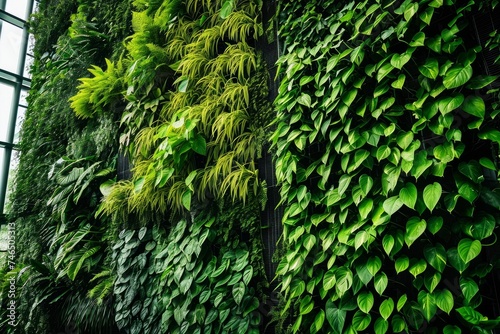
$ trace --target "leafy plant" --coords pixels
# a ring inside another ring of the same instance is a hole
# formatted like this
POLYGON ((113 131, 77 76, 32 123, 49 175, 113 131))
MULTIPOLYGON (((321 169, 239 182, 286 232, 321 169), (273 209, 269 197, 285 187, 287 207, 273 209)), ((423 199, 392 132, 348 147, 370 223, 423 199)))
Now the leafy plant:
POLYGON ((285 254, 276 270, 284 298, 280 316, 291 315, 291 324, 283 329, 292 332, 374 333, 423 331, 438 332, 483 331, 498 326, 483 297, 487 292, 481 282, 495 267, 483 250, 497 241, 492 228, 499 222, 496 207, 497 190, 490 188, 485 175, 493 174, 493 183, 498 179, 497 153, 498 143, 490 129, 497 125, 496 101, 487 97, 487 87, 498 78, 484 75, 477 63, 484 45, 468 45, 471 34, 466 18, 476 12, 490 10, 497 5, 486 2, 425 1, 342 3, 331 1, 297 1, 282 4, 280 34, 285 40, 285 52, 278 62, 282 78, 275 103, 278 115, 272 140, 276 155, 276 174, 281 186, 281 202, 285 207, 283 222, 283 245, 285 254), (463 288, 455 289, 449 285, 454 281, 464 282, 463 288), (448 325, 461 321, 461 327, 448 325), (436 28, 441 21, 444 29, 436 28))

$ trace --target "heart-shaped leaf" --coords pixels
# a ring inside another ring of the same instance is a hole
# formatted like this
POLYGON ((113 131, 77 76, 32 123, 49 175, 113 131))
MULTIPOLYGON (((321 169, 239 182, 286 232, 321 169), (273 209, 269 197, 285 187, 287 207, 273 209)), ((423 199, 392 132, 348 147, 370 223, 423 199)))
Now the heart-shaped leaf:
POLYGON ((437 204, 442 194, 442 188, 440 184, 436 182, 432 183, 434 184, 427 185, 424 189, 423 196, 424 202, 427 208, 432 212, 435 207, 437 204))

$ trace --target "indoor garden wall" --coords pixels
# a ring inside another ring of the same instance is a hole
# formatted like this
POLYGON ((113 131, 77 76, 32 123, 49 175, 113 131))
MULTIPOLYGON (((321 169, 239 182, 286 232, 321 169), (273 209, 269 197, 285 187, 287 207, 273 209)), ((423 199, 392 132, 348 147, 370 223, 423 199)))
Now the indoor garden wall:
POLYGON ((22 153, 8 220, 16 224, 16 269, 2 272, 2 333, 490 333, 500 325, 500 295, 492 284, 499 281, 496 234, 500 205, 498 185, 498 76, 498 1, 406 0, 332 1, 275 1, 279 9, 268 23, 262 18, 269 5, 260 0, 139 0, 133 1, 45 0, 30 21, 36 39, 32 89, 20 146, 22 153), (284 214, 281 221, 262 221, 268 190, 258 169, 269 142, 284 214), (274 224, 283 224, 275 277, 265 277, 262 230, 274 224), (263 48, 275 37, 281 46, 277 77, 270 77, 263 48), (7 315, 9 279, 16 279, 16 326, 9 325, 7 315), (279 302, 268 315, 269 283, 278 283, 279 302), (274 104, 269 100, 273 84, 279 87, 274 104))

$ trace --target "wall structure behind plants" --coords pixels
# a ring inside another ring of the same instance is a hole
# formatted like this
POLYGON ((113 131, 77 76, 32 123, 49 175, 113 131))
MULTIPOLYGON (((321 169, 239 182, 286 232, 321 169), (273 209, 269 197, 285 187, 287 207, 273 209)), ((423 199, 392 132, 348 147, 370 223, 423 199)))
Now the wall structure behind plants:
POLYGON ((475 21, 495 17, 497 1, 407 1, 348 2, 328 1, 297 1, 281 3, 279 30, 285 42, 283 55, 278 62, 282 79, 275 105, 278 112, 277 128, 272 138, 276 156, 276 173, 281 185, 281 201, 285 208, 283 223, 284 254, 277 271, 283 298, 279 316, 285 332, 330 333, 352 333, 361 332, 490 333, 500 322, 496 300, 492 300, 491 282, 498 271, 496 229, 499 222, 498 163, 498 77, 489 75, 482 62, 491 49, 498 54, 497 34, 493 26, 477 40, 475 21))

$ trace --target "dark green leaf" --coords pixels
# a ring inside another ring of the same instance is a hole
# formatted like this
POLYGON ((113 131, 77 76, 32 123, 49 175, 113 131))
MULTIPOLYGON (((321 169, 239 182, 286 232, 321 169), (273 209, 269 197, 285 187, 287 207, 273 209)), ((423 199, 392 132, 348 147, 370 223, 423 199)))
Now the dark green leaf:
POLYGON ((347 312, 336 307, 334 303, 328 300, 326 304, 326 317, 329 324, 331 328, 335 334, 342 334, 345 323, 347 312))

